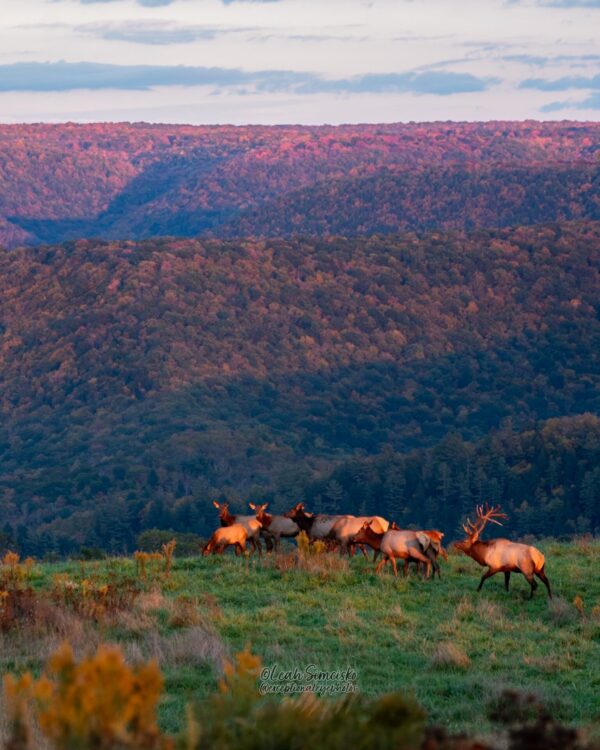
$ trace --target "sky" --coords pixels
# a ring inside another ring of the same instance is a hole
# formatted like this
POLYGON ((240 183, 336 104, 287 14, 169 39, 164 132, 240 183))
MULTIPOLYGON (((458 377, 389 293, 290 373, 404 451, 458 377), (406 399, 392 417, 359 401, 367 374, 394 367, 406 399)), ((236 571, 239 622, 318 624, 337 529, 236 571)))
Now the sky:
POLYGON ((0 31, 0 122, 127 121, 246 124, 395 122, 445 120, 546 119, 597 120, 600 113, 600 0, 1 0, 0 31))

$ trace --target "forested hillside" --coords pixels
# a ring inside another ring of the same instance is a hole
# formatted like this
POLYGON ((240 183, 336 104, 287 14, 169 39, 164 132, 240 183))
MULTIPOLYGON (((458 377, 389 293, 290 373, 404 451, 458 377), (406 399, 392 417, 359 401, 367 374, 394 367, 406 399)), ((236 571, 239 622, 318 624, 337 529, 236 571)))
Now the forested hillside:
MULTIPOLYGON (((327 476, 335 464, 358 454, 404 452, 437 444, 450 432, 475 441, 510 419, 516 431, 548 418, 598 412, 600 332, 600 223, 585 222, 496 230, 308 240, 211 240, 85 241, 52 247, 21 249, 0 253, 0 518, 35 552, 95 543, 121 550, 142 528, 169 526, 202 532, 215 521, 207 499, 223 495, 235 499, 269 496, 282 508, 303 493, 326 506, 350 497, 351 510, 400 497, 397 490, 379 496, 378 482, 387 482, 387 457, 370 493, 359 497, 341 473, 328 492, 312 484, 316 472, 327 476)), ((488 470, 487 448, 461 448, 448 464, 447 490, 442 468, 430 475, 425 458, 422 481, 405 471, 406 505, 389 506, 400 519, 430 520, 434 501, 447 504, 443 523, 453 526, 458 509, 476 497, 500 496, 508 505, 532 504, 531 529, 547 530, 540 519, 550 507, 565 529, 597 526, 597 480, 586 457, 574 480, 555 462, 541 480, 539 454, 528 460, 529 438, 514 438, 525 446, 513 453, 497 442, 502 469, 488 470)), ((575 442, 587 445, 577 422, 565 422, 565 435, 575 428, 575 442)))
POLYGON ((200 127, 134 124, 58 125, 0 125, 0 245, 15 247, 22 244, 51 243, 86 237, 129 238, 208 235, 219 236, 258 235, 394 233, 406 229, 492 227, 582 218, 600 218, 597 191, 600 141, 600 126, 596 123, 543 123, 521 122, 398 124, 331 127, 200 127))
POLYGON ((485 502, 500 503, 509 516, 502 530, 488 528, 489 536, 533 534, 555 536, 577 533, 600 533, 600 418, 588 413, 582 416, 553 419, 516 432, 511 421, 476 443, 464 442, 457 433, 450 434, 434 448, 401 454, 388 450, 375 458, 350 460, 306 489, 304 496, 310 506, 324 511, 339 512, 339 508, 352 507, 363 513, 382 513, 404 525, 442 528, 452 537, 460 536, 459 520, 473 513, 474 506, 485 502))

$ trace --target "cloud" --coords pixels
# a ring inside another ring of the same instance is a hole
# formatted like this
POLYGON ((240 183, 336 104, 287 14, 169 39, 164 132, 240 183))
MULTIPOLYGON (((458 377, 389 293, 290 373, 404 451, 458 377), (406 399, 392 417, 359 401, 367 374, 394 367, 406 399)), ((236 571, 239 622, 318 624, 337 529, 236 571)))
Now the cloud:
MULTIPOLYGON (((143 7, 152 8, 158 7, 162 7, 170 5, 178 0, 136 0, 137 4, 143 7)), ((113 2, 120 1, 118 0, 78 0, 82 4, 95 4, 113 2)))
POLYGON ((563 55, 549 56, 525 54, 512 54, 502 56, 502 60, 510 62, 518 62, 538 67, 542 67, 564 63, 572 63, 572 67, 582 66, 587 63, 600 61, 600 54, 563 55))
POLYGON ((600 0, 538 0, 537 4, 545 7, 566 8, 600 8, 600 0))
POLYGON ((552 102, 541 107, 539 111, 547 113, 564 110, 575 110, 596 109, 600 110, 600 91, 594 92, 584 99, 579 101, 558 101, 552 102))
POLYGON ((579 76, 567 76, 554 80, 535 78, 526 79, 519 84, 519 89, 533 89, 550 92, 553 91, 563 91, 575 89, 600 89, 600 75, 596 75, 591 77, 579 76))
POLYGON ((404 73, 370 74, 341 79, 327 79, 315 73, 284 70, 273 70, 249 72, 236 68, 147 65, 116 65, 88 62, 72 63, 60 62, 31 62, 0 65, 0 92, 17 91, 49 92, 54 91, 117 89, 126 90, 144 90, 164 86, 207 86, 215 88, 237 88, 240 93, 264 92, 301 94, 336 93, 402 93, 446 95, 484 91, 498 81, 491 78, 480 78, 467 73, 458 73, 450 71, 409 71, 404 73))
POLYGON ((414 92, 412 93, 446 95, 460 93, 468 93, 484 91, 492 84, 497 83, 497 79, 485 78, 480 78, 468 73, 460 73, 436 70, 431 71, 383 74, 369 74, 345 80, 331 82, 334 89, 357 93, 414 92))
POLYGON ((139 44, 152 45, 186 44, 202 40, 212 40, 227 34, 249 32, 255 32, 256 28, 238 28, 214 26, 188 26, 160 21, 139 21, 131 20, 126 22, 90 23, 74 27, 75 31, 95 36, 110 41, 122 41, 139 44))
POLYGON ((546 113, 568 110, 600 109, 600 73, 593 76, 567 76, 553 80, 534 78, 523 80, 518 87, 524 89, 533 89, 541 91, 550 92, 577 90, 591 90, 588 96, 581 100, 568 100, 551 102, 541 107, 540 111, 546 113))
MULTIPOLYGON (((572 8, 593 9, 600 8, 600 0, 533 0, 534 5, 551 8, 572 8)), ((505 5, 513 5, 532 4, 526 0, 505 0, 505 5)))

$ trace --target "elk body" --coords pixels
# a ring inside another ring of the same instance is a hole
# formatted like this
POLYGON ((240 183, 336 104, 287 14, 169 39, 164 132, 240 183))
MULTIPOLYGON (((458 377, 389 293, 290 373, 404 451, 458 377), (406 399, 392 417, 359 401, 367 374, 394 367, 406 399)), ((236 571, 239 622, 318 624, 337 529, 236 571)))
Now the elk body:
POLYGON ((348 516, 337 519, 328 534, 328 538, 333 539, 340 545, 340 553, 346 552, 353 557, 355 546, 360 546, 366 557, 366 552, 360 542, 358 544, 354 539, 365 523, 369 523, 374 533, 383 534, 389 529, 389 522, 385 519, 379 516, 367 517, 360 517, 348 516))
POLYGON ((222 554, 227 547, 231 546, 235 546, 236 555, 244 553, 246 548, 247 532, 246 528, 240 523, 234 523, 233 525, 225 526, 218 528, 211 536, 209 540, 203 549, 202 553, 204 557, 211 553, 215 554, 222 554))
POLYGON ((285 517, 292 520, 297 524, 301 531, 305 531, 311 541, 325 539, 331 531, 334 524, 341 519, 354 517, 347 515, 334 515, 316 514, 305 511, 304 503, 299 503, 286 514, 285 517))
POLYGON ((543 554, 534 546, 513 542, 506 539, 496 539, 488 541, 481 541, 480 536, 488 521, 502 526, 499 520, 508 518, 501 510, 500 505, 493 508, 477 506, 477 520, 473 524, 469 519, 463 527, 467 538, 455 544, 455 547, 487 569, 480 581, 477 591, 480 591, 486 580, 497 573, 504 572, 505 588, 509 590, 510 573, 515 572, 521 573, 527 580, 531 588, 530 598, 532 598, 538 584, 534 577, 539 578, 547 588, 549 598, 552 598, 550 583, 545 573, 545 559, 543 554))
POLYGON ((398 576, 396 560, 400 559, 404 561, 404 576, 407 572, 408 563, 412 560, 426 564, 426 577, 430 576, 432 564, 431 559, 425 554, 425 550, 430 546, 430 539, 420 532, 396 530, 391 529, 383 533, 379 533, 373 529, 371 524, 367 520, 353 539, 356 544, 365 543, 377 550, 378 548, 382 555, 382 559, 374 571, 379 574, 384 566, 391 561, 394 575, 398 576))
POLYGON ((390 560, 396 575, 397 571, 395 560, 400 559, 404 560, 403 575, 407 576, 409 563, 413 562, 418 566, 423 565, 426 577, 430 576, 432 567, 434 578, 437 571, 438 578, 441 578, 440 566, 437 560, 439 553, 447 560, 447 555, 441 543, 444 534, 436 530, 422 531, 402 530, 393 522, 385 534, 377 533, 367 521, 353 539, 356 544, 369 544, 376 552, 380 552, 384 557, 376 569, 377 573, 390 560))
POLYGON ((219 518, 222 527, 228 527, 236 524, 240 524, 246 529, 247 535, 247 540, 251 546, 253 551, 257 551, 260 557, 262 554, 262 547, 260 541, 260 535, 262 526, 255 515, 232 515, 229 511, 228 503, 219 503, 213 500, 213 504, 219 512, 219 518))
MULTIPOLYGON (((439 554, 447 561, 448 557, 447 553, 442 544, 444 533, 437 530, 421 530, 419 533, 424 535, 430 539, 428 544, 423 538, 421 541, 426 544, 424 551, 426 555, 430 559, 433 570, 433 578, 437 572, 439 580, 441 578, 441 570, 438 561, 439 554)), ((395 530, 401 530, 396 523, 392 522, 390 529, 395 530)), ((406 573, 410 561, 406 560, 404 564, 405 572, 406 573)), ((417 568, 423 563, 414 562, 417 568)))
POLYGON ((276 551, 280 546, 280 542, 281 538, 294 538, 300 533, 300 527, 293 520, 283 515, 271 514, 266 511, 268 504, 257 506, 253 503, 249 503, 249 507, 256 512, 256 517, 262 527, 261 534, 265 540, 269 551, 274 547, 276 551))

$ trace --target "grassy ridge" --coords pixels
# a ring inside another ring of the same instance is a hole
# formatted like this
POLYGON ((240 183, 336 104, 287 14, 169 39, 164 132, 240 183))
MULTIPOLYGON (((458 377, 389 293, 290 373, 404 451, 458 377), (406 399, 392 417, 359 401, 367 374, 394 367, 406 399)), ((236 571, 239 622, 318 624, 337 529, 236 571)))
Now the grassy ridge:
MULTIPOLYGON (((121 642, 132 659, 160 638, 165 645, 178 638, 179 657, 161 663, 166 679, 166 698, 161 708, 162 724, 171 732, 182 726, 185 704, 215 690, 219 654, 239 652, 248 644, 264 663, 290 669, 314 664, 321 669, 355 668, 360 691, 371 694, 402 690, 412 691, 427 710, 430 721, 456 730, 487 731, 486 708, 504 687, 532 692, 552 708, 555 718, 582 726, 600 722, 598 695, 600 688, 600 580, 597 574, 600 542, 566 544, 547 542, 539 545, 547 557, 547 570, 556 595, 551 604, 540 590, 533 601, 527 601, 528 587, 521 576, 513 576, 511 593, 504 592, 502 575, 487 581, 481 595, 475 592, 481 569, 469 559, 453 555, 444 567, 442 582, 374 576, 372 563, 356 559, 349 565, 336 557, 311 573, 292 566, 292 554, 273 559, 189 558, 177 560, 171 577, 155 600, 155 610, 137 605, 117 623, 101 629, 100 639, 121 642), (184 594, 197 600, 201 628, 173 628, 173 602, 184 594)), ((55 574, 82 575, 79 563, 44 565, 35 571, 34 588, 47 588, 55 574)), ((37 665, 31 646, 27 659, 4 645, 0 661, 3 672, 37 665)), ((135 574, 135 565, 130 559, 99 563, 94 574, 101 577, 111 569, 135 574)))

